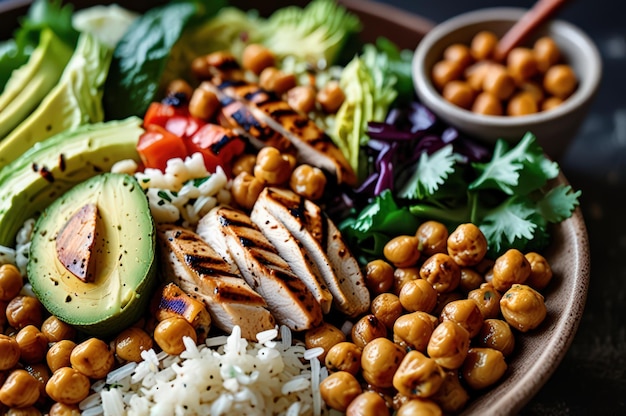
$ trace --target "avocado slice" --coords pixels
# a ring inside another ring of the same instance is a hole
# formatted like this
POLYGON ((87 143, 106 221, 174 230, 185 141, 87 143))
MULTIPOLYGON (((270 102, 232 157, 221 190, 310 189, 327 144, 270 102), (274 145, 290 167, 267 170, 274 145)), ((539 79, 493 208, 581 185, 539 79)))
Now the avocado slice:
POLYGON ((0 97, 0 139, 2 139, 31 113, 48 93, 58 82, 64 69, 72 54, 72 48, 65 43, 50 29, 44 29, 41 33, 39 43, 29 58, 28 62, 13 72, 0 97))
POLYGON ((33 231, 27 269, 27 275, 34 292, 48 311, 67 323, 75 326, 84 332, 95 336, 106 337, 120 331, 137 320, 146 309, 156 280, 155 242, 156 233, 147 198, 134 176, 114 173, 103 173, 78 184, 48 206, 37 220, 33 231), (85 268, 93 271, 93 278, 86 280, 79 277, 68 266, 68 261, 72 256, 70 250, 75 258, 69 264, 84 264, 85 268), (57 247, 61 233, 65 235, 64 240, 66 252, 61 256, 57 247), (74 231, 75 243, 71 244, 67 240, 68 227, 74 231), (82 218, 84 212, 96 212, 95 217, 88 214, 82 218), (80 231, 85 223, 88 232, 80 231), (88 245, 89 249, 85 251, 82 245, 88 245))
POLYGON ((39 143, 14 161, 0 170, 0 246, 14 246, 17 231, 27 219, 34 217, 54 200, 73 186, 97 174, 108 171, 115 162, 124 159, 132 159, 139 162, 139 157, 136 151, 136 144, 143 131, 141 118, 131 117, 124 120, 99 123, 79 127, 54 136, 39 143))
POLYGON ((30 115, 6 136, 0 143, 0 169, 38 142, 63 131, 84 124, 100 122, 104 119, 104 112, 102 102, 103 89, 112 56, 112 50, 100 42, 90 34, 84 33, 79 37, 77 45, 58 82, 30 115))

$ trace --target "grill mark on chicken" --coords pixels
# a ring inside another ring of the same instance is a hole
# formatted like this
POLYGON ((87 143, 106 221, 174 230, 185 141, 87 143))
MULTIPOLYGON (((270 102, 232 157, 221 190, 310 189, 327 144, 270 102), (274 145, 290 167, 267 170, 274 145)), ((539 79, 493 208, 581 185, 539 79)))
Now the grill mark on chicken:
POLYGON ((253 115, 267 123, 270 127, 290 140, 298 152, 298 156, 300 160, 321 168, 335 175, 338 181, 350 184, 356 184, 356 177, 355 173, 340 149, 334 144, 332 140, 314 121, 292 109, 286 101, 278 99, 269 92, 263 90, 255 83, 243 83, 239 80, 234 84, 220 76, 216 76, 211 81, 222 92, 228 96, 242 102, 248 106, 253 115))
POLYGON ((246 339, 254 340, 257 332, 273 328, 275 324, 274 318, 266 308, 266 301, 251 288, 236 270, 216 253, 198 234, 184 228, 172 225, 160 225, 159 227, 163 264, 166 271, 166 277, 178 285, 187 293, 194 298, 204 302, 216 326, 227 332, 231 332, 234 325, 240 325, 243 335, 246 339))
POLYGON ((210 234, 212 238, 223 240, 224 244, 218 241, 217 245, 228 253, 221 253, 222 257, 226 254, 237 264, 248 284, 256 289, 264 298, 273 314, 279 323, 285 324, 293 330, 300 331, 314 327, 322 321, 322 309, 306 286, 293 272, 287 263, 279 255, 275 248, 245 213, 225 206, 215 208, 202 218, 198 226, 203 228, 201 235, 210 234))

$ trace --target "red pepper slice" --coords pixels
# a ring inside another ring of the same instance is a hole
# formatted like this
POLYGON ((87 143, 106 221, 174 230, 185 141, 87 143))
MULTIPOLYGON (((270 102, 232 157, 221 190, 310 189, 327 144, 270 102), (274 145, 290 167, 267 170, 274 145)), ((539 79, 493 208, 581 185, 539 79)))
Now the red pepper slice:
POLYGON ((180 137, 168 131, 164 128, 156 124, 149 124, 145 127, 145 131, 140 137, 137 146, 137 150, 143 163, 146 168, 156 168, 164 171, 168 160, 174 158, 180 158, 184 159, 188 154, 184 140, 180 137))
POLYGON ((230 164, 233 159, 244 152, 245 148, 245 142, 236 134, 231 130, 215 124, 205 124, 186 142, 189 153, 199 152, 203 155, 207 169, 211 172, 215 172, 216 167, 220 164, 227 174, 230 174, 230 164))

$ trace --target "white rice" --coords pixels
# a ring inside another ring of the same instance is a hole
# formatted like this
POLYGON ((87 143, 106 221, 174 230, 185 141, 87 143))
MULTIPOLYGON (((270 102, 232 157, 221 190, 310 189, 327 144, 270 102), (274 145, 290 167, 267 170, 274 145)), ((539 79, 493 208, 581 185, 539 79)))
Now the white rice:
POLYGON ((215 173, 208 172, 205 166, 203 156, 198 152, 184 159, 176 158, 168 160, 165 171, 146 167, 143 172, 137 172, 137 164, 131 160, 125 160, 118 162, 113 166, 112 171, 122 173, 133 174, 146 193, 154 220, 158 223, 174 223, 179 222, 186 227, 194 227, 202 217, 218 204, 227 204, 231 203, 230 182, 222 168, 218 166, 215 173))
POLYGON ((100 415, 213 415, 325 415, 329 412, 324 408, 319 394, 320 364, 318 358, 304 359, 307 351, 302 344, 286 345, 282 342, 274 342, 278 335, 285 339, 286 332, 283 328, 257 334, 258 343, 242 339, 239 327, 235 328, 229 337, 216 337, 199 346, 189 339, 184 339, 186 350, 179 356, 171 356, 151 350, 142 352, 143 361, 135 365, 127 365, 110 374, 105 388, 98 394, 90 396, 80 404, 83 414, 100 415))

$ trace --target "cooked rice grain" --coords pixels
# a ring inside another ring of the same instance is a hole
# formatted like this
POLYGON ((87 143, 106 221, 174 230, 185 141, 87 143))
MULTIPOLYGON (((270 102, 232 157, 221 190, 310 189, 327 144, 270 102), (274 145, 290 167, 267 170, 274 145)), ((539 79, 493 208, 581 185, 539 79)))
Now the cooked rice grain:
MULTIPOLYGON (((184 340, 186 349, 180 356, 171 356, 151 350, 142 352, 143 361, 137 365, 131 375, 128 367, 113 376, 114 382, 103 389, 98 399, 89 396, 90 406, 80 405, 92 414, 117 415, 216 415, 320 415, 329 413, 321 405, 319 390, 315 385, 320 383, 320 364, 316 357, 311 362, 305 359, 305 347, 301 345, 287 345, 273 340, 280 334, 278 330, 266 331, 256 336, 265 343, 249 342, 242 338, 239 327, 235 327, 231 336, 207 340, 206 344, 198 346, 189 339, 184 340)), ((283 338, 292 336, 281 328, 280 333, 283 338)))

